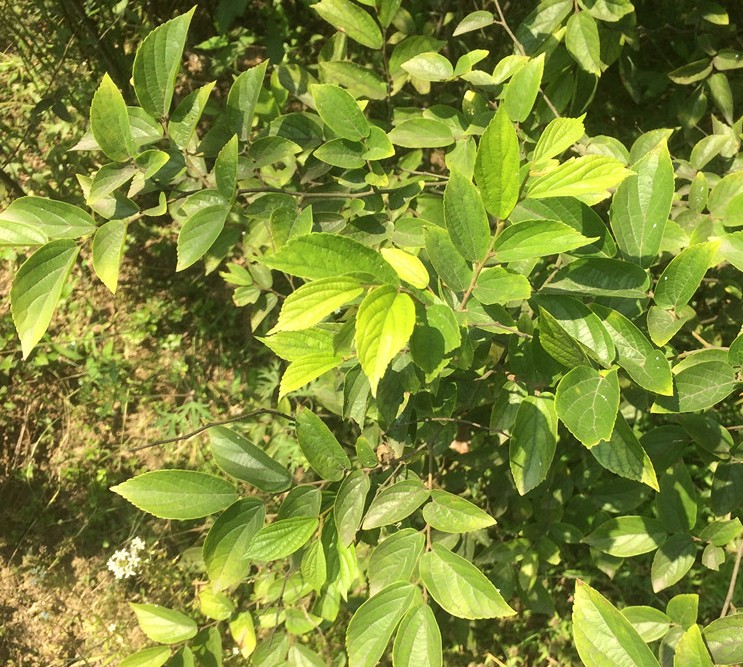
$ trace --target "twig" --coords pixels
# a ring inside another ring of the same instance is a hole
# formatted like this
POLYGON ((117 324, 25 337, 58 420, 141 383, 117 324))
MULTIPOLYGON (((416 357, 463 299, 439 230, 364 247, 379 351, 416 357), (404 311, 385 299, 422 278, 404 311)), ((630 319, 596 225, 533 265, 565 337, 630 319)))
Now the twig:
POLYGON ((161 445, 187 440, 213 427, 228 424, 264 414, 274 415, 294 422, 294 417, 280 411, 267 408, 263 408, 254 411, 243 413, 231 418, 208 423, 191 432, 171 438, 156 441, 130 449, 130 451, 135 452, 161 445))
POLYGON ((494 0, 494 3, 499 16, 500 21, 496 21, 497 24, 501 25, 510 37, 516 47, 522 55, 527 55, 522 43, 518 39, 509 26, 506 20, 500 4, 499 0, 494 0))
POLYGON ((732 573, 726 598, 724 602, 720 617, 721 618, 725 617, 731 605, 740 568, 741 561, 743 558, 743 539, 741 539, 736 553, 736 557, 732 573))

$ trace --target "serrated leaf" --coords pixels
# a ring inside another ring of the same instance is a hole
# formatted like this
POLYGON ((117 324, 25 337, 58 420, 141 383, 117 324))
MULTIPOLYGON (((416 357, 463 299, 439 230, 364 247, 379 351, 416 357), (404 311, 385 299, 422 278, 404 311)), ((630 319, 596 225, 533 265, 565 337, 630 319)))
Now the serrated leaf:
POLYGON ((245 554, 246 558, 260 562, 268 562, 284 558, 294 553, 308 542, 317 529, 320 521, 315 517, 294 517, 278 520, 260 529, 251 542, 245 554))
POLYGON ((240 141, 247 141, 251 133, 256 106, 262 89, 268 62, 265 61, 241 73, 234 81, 227 96, 226 115, 226 123, 230 132, 236 134, 240 141))
POLYGON ((302 451, 311 466, 321 478, 331 481, 338 481, 343 477, 344 471, 351 467, 350 460, 334 435, 321 419, 311 411, 305 408, 297 414, 296 422, 297 438, 302 451))
POLYGON ((332 331, 318 328, 299 331, 279 332, 270 336, 257 338, 281 358, 291 362, 299 360, 312 354, 320 354, 330 357, 334 357, 334 335, 332 331))
POLYGON ((432 502, 426 504, 423 509, 423 517, 427 524, 439 531, 450 533, 465 533, 484 529, 495 524, 495 519, 468 500, 442 490, 432 490, 431 495, 432 502))
POLYGON ((58 240, 50 242, 36 250, 21 266, 14 278, 10 292, 11 311, 16 330, 21 341, 23 359, 27 358, 31 351, 42 338, 50 323, 65 282, 75 263, 80 248, 71 240, 58 240))
POLYGON ((353 470, 343 481, 338 491, 334 505, 334 520, 340 542, 345 547, 353 543, 363 515, 366 498, 370 488, 370 481, 368 475, 362 470, 353 470))
POLYGON ((600 41, 597 23, 590 13, 581 11, 573 14, 567 22, 565 38, 565 45, 568 51, 578 63, 582 69, 597 76, 601 75, 600 41))
POLYGON ((579 580, 576 584, 575 599, 573 609, 573 637, 580 657, 586 667, 605 667, 610 664, 614 667, 660 667, 656 658, 629 621, 605 598, 592 588, 579 580))
POLYGON ((485 207, 490 214, 500 219, 506 219, 517 203, 520 188, 519 175, 520 156, 518 139, 515 129, 509 119, 505 109, 502 105, 491 120, 481 138, 477 150, 474 173, 476 182, 479 187, 485 207))
POLYGON ((540 54, 538 57, 532 58, 522 67, 515 72, 506 87, 503 103, 510 120, 514 122, 522 122, 526 120, 531 112, 541 85, 544 68, 545 54, 540 54))
POLYGON ((670 262, 659 278, 655 288, 654 297, 655 303, 662 308, 679 310, 688 304, 698 288, 720 245, 719 241, 696 244, 685 249, 670 262))
POLYGON ((418 257, 397 248, 382 248, 380 251, 385 260, 391 265, 400 278, 402 280, 419 289, 424 289, 428 286, 429 280, 428 272, 425 266, 418 257))
POLYGON ((419 560, 419 571, 421 580, 434 600, 446 611, 458 618, 471 619, 498 618, 512 615, 516 613, 506 602, 499 592, 481 571, 469 561, 455 554, 440 544, 434 543, 431 551, 426 552, 419 560))
POLYGON ((407 479, 395 483, 383 489, 372 501, 362 523, 362 529, 367 530, 396 523, 406 518, 422 505, 428 499, 430 492, 419 479, 407 479))
POLYGON ((306 329, 318 323, 337 310, 363 293, 363 288, 357 279, 347 277, 338 277, 322 279, 302 285, 288 296, 283 305, 276 325, 271 333, 282 331, 292 331, 306 329))
POLYGON ((282 519, 300 516, 309 517, 317 517, 320 513, 322 502, 322 494, 320 490, 313 485, 300 485, 292 488, 282 501, 276 516, 277 519, 282 519))
POLYGON ((372 17, 365 11, 349 0, 322 0, 311 6, 324 20, 331 24, 337 30, 345 34, 351 39, 364 46, 377 50, 383 48, 384 41, 381 31, 372 17))
POLYGON ((244 554, 251 541, 263 524, 265 516, 265 508, 262 502, 255 498, 245 498, 235 502, 220 515, 211 527, 203 545, 202 554, 207 574, 213 588, 218 591, 228 588, 242 581, 249 574, 250 562, 244 554))
POLYGON ((409 611, 401 622, 397 631, 393 647, 393 667, 417 667, 421 665, 428 667, 443 667, 443 655, 441 634, 433 612, 428 605, 424 604, 409 611))
POLYGON ((439 227, 429 226, 425 228, 425 246, 429 259, 440 279, 450 288, 456 291, 463 292, 468 288, 472 280, 473 274, 472 270, 453 244, 447 232, 439 227))
POLYGON ((238 172, 238 142, 237 135, 233 135, 231 139, 226 143, 217 156, 214 166, 214 173, 217 189, 221 196, 228 202, 233 202, 236 195, 238 172))
POLYGON ((617 311, 593 304, 591 308, 599 317, 613 341, 617 351, 617 362, 638 385, 652 392, 668 396, 673 395, 673 384, 670 364, 661 351, 654 348, 637 327, 629 320, 617 311))
POLYGON ((190 639, 196 635, 198 628, 195 621, 182 613, 159 605, 128 603, 136 615, 139 626, 147 637, 156 642, 166 644, 173 644, 190 639))
POLYGON ((628 515, 610 519, 602 523, 583 539, 583 542, 605 553, 622 558, 631 557, 652 551, 661 546, 667 538, 667 533, 662 523, 655 519, 639 516, 628 515))
POLYGON ((646 268, 654 262, 660 250, 663 235, 670 212, 675 190, 674 185, 674 170, 666 142, 662 141, 633 165, 634 174, 629 175, 618 187, 613 197, 610 212, 610 223, 620 249, 627 259, 646 268))
POLYGON ((619 408, 620 392, 616 369, 603 374, 587 366, 580 366, 568 372, 560 381, 557 388, 555 404, 558 416, 576 438, 587 447, 591 447, 603 440, 610 440, 619 408))
POLYGON ((0 212, 0 247, 9 246, 35 246, 45 244, 49 239, 46 233, 36 227, 35 225, 22 222, 13 222, 2 219, 4 212, 0 212))
POLYGON ((487 214, 478 190, 467 177, 457 170, 452 170, 443 196, 444 215, 448 232, 453 244, 465 259, 479 261, 484 259, 489 249, 491 233, 487 214))
POLYGON ((349 667, 374 667, 382 656, 394 631, 415 598, 417 589, 414 585, 400 582, 390 585, 364 602, 354 614, 349 623, 346 635, 346 647, 349 658, 349 667))
MULTIPOLYGON (((302 387, 343 363, 343 356, 331 352, 318 352, 314 353, 303 354, 292 361, 286 369, 282 377, 279 388, 279 400, 293 391, 302 387)), ((332 344, 332 337, 330 343, 332 344)))
POLYGON ((527 299, 531 296, 531 286, 527 278, 520 274, 499 266, 484 269, 479 275, 472 295, 481 303, 487 305, 497 304, 505 305, 512 301, 519 301, 527 299))
POLYGON ((210 474, 186 470, 157 470, 144 473, 110 488, 140 509, 160 518, 182 520, 201 518, 223 510, 238 499, 234 487, 230 482, 210 474))
POLYGON ((650 282, 647 272, 637 265, 622 260, 596 257, 585 257, 572 262, 557 271, 552 281, 542 287, 542 293, 551 293, 586 294, 594 296, 640 299, 645 298, 650 282))
POLYGON ((532 164, 558 156, 580 140, 586 132, 583 121, 585 114, 577 118, 555 118, 548 124, 539 137, 532 156, 532 164))
POLYGON ((501 262, 507 262, 534 259, 569 251, 586 245, 596 240, 595 238, 587 238, 570 226, 554 220, 528 220, 507 226, 495 239, 494 248, 496 259, 501 262))
POLYGON ((651 408, 651 412, 662 413, 673 412, 671 413, 694 412, 711 407, 727 397, 734 389, 737 383, 735 369, 727 362, 711 360, 698 363, 694 365, 683 369, 674 376, 674 391, 672 396, 659 396, 651 408))
POLYGON ((395 285, 399 284, 399 278, 393 269, 378 253, 356 241, 349 238, 330 233, 313 233, 291 239, 275 253, 261 258, 262 263, 272 268, 307 279, 330 278, 341 275, 358 274, 369 276, 376 282, 385 282, 395 285))
POLYGON ((185 219, 178 236, 177 245, 178 261, 175 271, 181 271, 191 266, 208 252, 224 228, 225 221, 230 210, 230 205, 227 201, 204 206, 196 210, 185 219))
POLYGON ((168 121, 167 129, 168 135, 179 148, 187 148, 196 129, 215 83, 210 82, 188 94, 176 107, 168 121))
POLYGON ((524 495, 543 482, 548 474, 556 450, 557 438, 557 417, 554 398, 548 395, 524 397, 518 406, 509 444, 509 465, 519 494, 524 495))
POLYGON ((320 592, 327 579, 327 564, 322 542, 318 540, 309 545, 302 558, 300 569, 304 581, 312 587, 316 592, 320 592))
POLYGON ((370 125, 353 96, 344 89, 332 84, 313 84, 310 88, 318 113, 326 125, 339 137, 352 141, 359 141, 367 137, 370 131, 370 125))
POLYGON ((570 158, 548 173, 530 180, 527 186, 528 196, 535 199, 549 197, 574 197, 590 205, 606 199, 610 194, 608 190, 620 184, 630 173, 617 158, 597 155, 586 155, 575 158, 570 158))
POLYGON ((94 270, 106 287, 114 294, 116 292, 128 225, 125 220, 110 220, 98 228, 93 241, 92 252, 94 270))
POLYGON ((161 25, 148 34, 139 46, 134 60, 132 78, 135 92, 142 108, 151 116, 157 119, 168 115, 189 27, 195 8, 161 25))
POLYGON ((375 71, 354 62, 346 61, 327 61, 318 63, 321 79, 325 82, 332 82, 344 86, 356 98, 363 97, 376 100, 386 99, 387 93, 387 85, 380 75, 375 71))
POLYGON ((126 164, 111 163, 103 166, 96 172, 90 184, 90 188, 86 198, 86 203, 90 206, 109 195, 126 183, 137 173, 137 169, 134 165, 126 164))
POLYGON ((386 538, 374 548, 370 557, 368 570, 369 582, 369 592, 372 596, 390 584, 401 581, 409 581, 417 565, 419 557, 423 551, 425 539, 423 533, 407 527, 386 538))
POLYGON ((678 534, 670 536, 655 554, 651 568, 651 577, 653 589, 656 593, 669 587, 681 580, 691 568, 695 562, 697 548, 689 534, 678 534))
POLYGON ((285 490, 290 486, 292 478, 288 471, 260 448, 250 442, 246 438, 225 426, 216 426, 208 430, 211 448, 215 463, 225 472, 235 478, 246 482, 268 493, 277 493, 285 490))
POLYGON ((121 93, 107 73, 105 74, 99 87, 93 97, 90 109, 90 122, 92 134, 101 150, 112 160, 116 162, 125 162, 134 154, 134 144, 126 104, 121 93))
POLYGON ((360 305, 356 318, 356 333, 355 337, 358 359, 370 383, 372 395, 376 395, 378 385, 391 361, 409 340, 415 325, 415 306, 409 295, 397 291, 392 285, 383 285, 370 291, 360 305))
POLYGON ((388 133, 388 138, 393 144, 407 148, 433 148, 449 146, 455 141, 449 126, 440 121, 427 118, 415 118, 402 121, 388 133))

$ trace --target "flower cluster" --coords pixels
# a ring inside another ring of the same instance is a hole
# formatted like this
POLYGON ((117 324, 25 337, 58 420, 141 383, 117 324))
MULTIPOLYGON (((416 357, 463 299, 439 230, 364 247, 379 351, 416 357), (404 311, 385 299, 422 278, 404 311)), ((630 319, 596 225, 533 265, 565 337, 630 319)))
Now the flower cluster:
POLYGON ((124 548, 116 551, 109 559, 107 563, 108 569, 112 571, 116 579, 122 579, 131 577, 136 575, 142 562, 142 556, 139 554, 145 549, 145 543, 141 538, 135 537, 131 542, 128 548, 124 548))

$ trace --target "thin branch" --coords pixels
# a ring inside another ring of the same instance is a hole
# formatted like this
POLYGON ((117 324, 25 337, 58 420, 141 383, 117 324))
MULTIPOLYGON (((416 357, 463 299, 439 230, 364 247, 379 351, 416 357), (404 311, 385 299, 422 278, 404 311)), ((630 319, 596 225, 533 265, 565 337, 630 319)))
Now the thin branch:
POLYGON ((135 452, 153 447, 172 443, 187 440, 213 427, 232 423, 240 421, 264 414, 272 415, 294 421, 294 417, 280 411, 267 408, 263 408, 249 412, 243 413, 231 418, 208 423, 191 432, 171 438, 156 441, 130 449, 130 451, 135 452))
POLYGON ((524 47, 510 28, 506 20, 500 4, 499 0, 494 0, 494 3, 499 16, 500 21, 496 21, 497 24, 501 25, 510 37, 516 47, 519 51, 521 55, 527 55, 524 47))
POLYGON ((724 602, 720 617, 721 618, 727 615, 727 613, 731 605, 740 568, 741 561, 743 558, 743 539, 741 539, 736 553, 736 557, 732 573, 726 598, 724 602))

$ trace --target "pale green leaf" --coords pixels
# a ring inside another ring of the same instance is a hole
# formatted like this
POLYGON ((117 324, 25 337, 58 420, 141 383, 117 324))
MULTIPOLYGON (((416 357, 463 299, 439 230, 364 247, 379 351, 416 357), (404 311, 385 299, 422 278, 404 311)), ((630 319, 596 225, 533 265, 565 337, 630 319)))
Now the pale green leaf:
POLYGON ((160 667, 171 657, 171 651, 168 647, 162 646, 156 646, 143 649, 127 657, 119 663, 119 667, 160 667))
POLYGON ((196 635, 198 628, 195 621, 182 613, 159 605, 128 603, 136 615, 139 626, 147 637, 156 642, 166 644, 173 644, 190 639, 196 635))
POLYGON ((363 45, 375 50, 383 48, 384 41, 381 31, 372 17, 365 11, 349 0, 322 0, 311 6, 324 20, 331 24, 337 30, 345 34, 351 39, 363 45))
POLYGON ((230 132, 236 134, 240 141, 247 141, 251 132, 255 110, 263 84, 267 67, 269 61, 265 61, 241 73, 234 81, 227 96, 226 119, 227 125, 230 132))
POLYGON ((424 233, 426 250, 429 258, 440 279, 450 288, 459 292, 464 292, 469 286, 472 280, 473 274, 472 270, 453 244, 447 231, 435 226, 427 226, 424 233))
POLYGON ((453 37, 490 26, 494 23, 494 16, 490 11, 479 10, 470 13, 463 18, 457 25, 452 34, 453 37))
POLYGON ((710 360, 685 368, 674 376, 674 391, 672 396, 659 396, 651 408, 651 412, 663 413, 670 412, 674 413, 693 412, 706 409, 711 407, 725 398, 733 391, 737 383, 735 369, 729 364, 723 361, 710 360))
POLYGON ((370 557, 368 570, 369 582, 369 592, 372 596, 390 584, 400 581, 404 582, 409 581, 417 565, 419 558, 423 551, 425 539, 424 534, 411 528, 405 528, 386 538, 374 548, 370 557))
POLYGON ((718 240, 693 245, 685 249, 670 262, 658 279, 654 294, 655 303, 660 307, 668 309, 672 308, 677 311, 686 306, 694 295, 715 256, 720 245, 718 240))
POLYGON ((38 239, 32 245, 37 245, 43 236, 50 240, 71 239, 87 236, 96 230, 96 224, 92 217, 85 211, 69 203, 33 196, 26 196, 14 200, 5 210, 0 213, 0 221, 11 223, 13 227, 18 226, 19 233, 38 239))
POLYGON ((92 247, 93 265, 97 275, 108 289, 115 294, 117 287, 121 262, 122 260, 128 225, 127 221, 119 220, 110 220, 101 226, 97 231, 94 238, 92 247))
POLYGON ((428 286, 429 280, 428 272, 424 264, 416 256, 397 248, 382 248, 380 251, 385 260, 390 264, 402 280, 419 289, 424 289, 428 286))
POLYGON ((585 257, 572 262, 557 271, 552 281, 542 287, 541 293, 587 294, 597 296, 640 299, 645 297, 650 284, 650 278, 646 271, 637 265, 626 261, 601 257, 585 257))
POLYGON ((168 135, 179 148, 187 148, 192 138, 200 120, 212 90, 216 82, 210 82, 188 94, 176 107, 168 121, 167 129, 168 135))
POLYGON ((426 552, 419 560, 419 571, 421 580, 434 600, 447 612, 458 618, 470 619, 497 618, 512 615, 516 613, 506 602, 496 588, 478 568, 465 558, 455 554, 440 544, 434 543, 431 551, 426 552))
POLYGON ((201 518, 223 510, 238 499, 234 487, 230 482, 210 474, 187 470, 156 470, 139 475, 109 489, 120 495, 138 508, 160 518, 182 520, 201 518))
POLYGON ((424 604, 409 611, 401 622, 396 635, 393 647, 393 667, 417 667, 425 665, 427 667, 443 667, 443 657, 441 633, 432 610, 428 605, 424 604))
POLYGON ((423 517, 427 524, 439 531, 450 533, 462 533, 480 530, 496 524, 495 519, 471 502, 461 497, 442 490, 432 490, 431 495, 432 502, 426 504, 423 508, 423 517))
MULTIPOLYGON (((255 649, 256 645, 256 640, 255 629, 253 619, 249 611, 241 611, 234 619, 229 622, 230 633, 243 658, 249 658, 255 649)), ((277 642, 278 646, 282 642, 277 642)))
POLYGON ((86 198, 86 203, 90 206, 110 194, 129 181, 137 173, 137 169, 134 165, 126 164, 111 163, 103 166, 96 172, 90 184, 90 188, 86 198))
POLYGON ((230 205, 227 201, 204 206, 198 209, 186 218, 178 235, 177 246, 178 259, 176 271, 181 271, 191 266, 208 252, 221 233, 230 210, 230 205))
POLYGON ((134 144, 126 104, 121 93, 109 76, 105 74, 99 87, 93 97, 90 109, 90 122, 92 134, 101 150, 112 160, 116 162, 125 162, 134 154, 134 144))
POLYGON ((311 466, 321 478, 331 481, 338 481, 343 477, 344 471, 351 467, 350 461, 347 455, 336 438, 324 422, 309 409, 304 408, 297 413, 296 424, 297 439, 302 452, 311 466))
POLYGON ((655 641, 663 637, 668 631, 672 622, 669 616, 657 609, 647 606, 638 605, 625 607, 621 610, 622 614, 632 625, 645 642, 655 641))
POLYGON ((403 63, 401 67, 412 76, 425 81, 445 81, 451 79, 454 74, 454 69, 450 61, 445 57, 433 51, 429 51, 417 55, 403 63))
MULTIPOLYGON (((343 357, 331 351, 327 352, 305 353, 300 355, 290 363, 282 377, 279 388, 279 399, 311 382, 327 372, 336 368, 343 362, 343 357)), ((272 339, 277 337, 272 335, 272 339)))
POLYGON ((307 543, 318 528, 319 522, 316 517, 293 517, 275 521, 259 530, 250 543, 245 554, 245 558, 260 562, 266 562, 281 559, 291 555, 307 543))
POLYGON ((678 534, 670 536, 655 554, 651 568, 651 578, 653 590, 656 593, 669 587, 681 580, 688 573, 695 561, 697 548, 689 534, 678 534))
POLYGON ((237 135, 233 135, 231 139, 226 143, 217 156, 214 166, 213 172, 215 177, 217 189, 219 193, 226 201, 230 202, 234 201, 236 194, 238 171, 238 142, 237 135))
POLYGON ((375 71, 353 62, 347 61, 326 61, 318 63, 322 82, 332 82, 345 87, 356 98, 363 97, 376 100, 386 99, 387 93, 387 85, 380 75, 375 71))
POLYGON ((622 558, 631 557, 652 551, 661 546, 667 538, 667 533, 662 523, 655 519, 639 516, 621 516, 603 522, 584 538, 583 542, 605 553, 622 558))
POLYGON ((699 625, 695 624, 688 628, 675 647, 674 656, 674 667, 714 667, 711 657, 704 642, 699 625))
POLYGON ((610 195, 608 190, 620 184, 631 172, 619 161, 612 157, 597 155, 587 155, 569 159, 551 171, 543 175, 529 180, 527 186, 528 196, 532 198, 559 197, 574 197, 592 206, 610 195))
POLYGON ((392 129, 388 134, 389 140, 396 145, 408 148, 434 148, 448 146, 455 142, 452 132, 448 125, 438 120, 426 118, 414 118, 403 121, 392 129))
POLYGON ((539 137, 532 156, 532 165, 559 155, 576 143, 582 138, 585 132, 583 121, 585 114, 577 118, 555 118, 549 123, 539 137))
POLYGON ((546 393, 540 396, 526 396, 519 404, 512 429, 509 445, 509 464, 517 490, 523 496, 544 481, 548 473, 556 450, 558 425, 554 398, 546 393))
POLYGON ((335 500, 333 512, 335 525, 338 533, 338 538, 343 546, 349 546, 355 539, 356 533, 360 525, 367 495, 370 488, 370 481, 368 475, 363 470, 354 470, 343 480, 335 500))
POLYGON ((364 518, 362 529, 367 530, 396 523, 406 518, 422 505, 428 498, 430 493, 420 480, 414 479, 402 480, 382 489, 372 502, 364 518))
POLYGON ((496 304, 505 305, 512 301, 521 301, 527 299, 531 296, 531 286, 527 278, 520 274, 502 267, 498 266, 484 269, 479 275, 473 293, 474 297, 483 304, 488 305, 496 304))
POLYGON ((527 220, 507 226, 495 239, 494 250, 496 258, 501 262, 507 262, 534 259, 569 251, 591 243, 596 238, 587 238, 570 226, 554 220, 527 220))
POLYGON ((11 311, 16 330, 21 341, 23 359, 27 358, 30 353, 43 336, 49 325, 66 280, 75 263, 80 248, 71 240, 59 240, 50 242, 36 250, 21 266, 14 278, 10 292, 11 311))
POLYGON ((208 618, 216 620, 225 620, 231 616, 235 610, 235 605, 225 594, 210 588, 203 588, 199 594, 199 610, 208 618))
POLYGON ((323 144, 314 151, 314 156, 318 159, 328 164, 346 169, 357 169, 363 167, 366 163, 364 156, 364 146, 360 143, 342 138, 335 138, 323 144))
POLYGON ((568 51, 584 70, 597 76, 601 75, 600 41, 597 23, 589 12, 581 11, 572 15, 567 23, 565 38, 565 45, 568 51))
POLYGON ((732 615, 714 620, 703 629, 703 636, 714 663, 718 665, 734 665, 743 662, 743 613, 737 613, 732 615))
POLYGON ((522 67, 514 73, 506 88, 503 104, 510 120, 514 122, 524 122, 531 112, 541 85, 544 68, 545 54, 541 54, 535 58, 532 58, 522 67))
POLYGON ((370 125, 353 96, 344 89, 332 84, 313 84, 310 88, 317 110, 324 123, 339 137, 354 141, 360 141, 369 135, 370 125))
POLYGON ((478 190, 467 177, 457 170, 452 170, 444 193, 443 202, 446 227, 453 244, 465 259, 480 261, 484 259, 490 246, 491 231, 487 214, 478 190))

